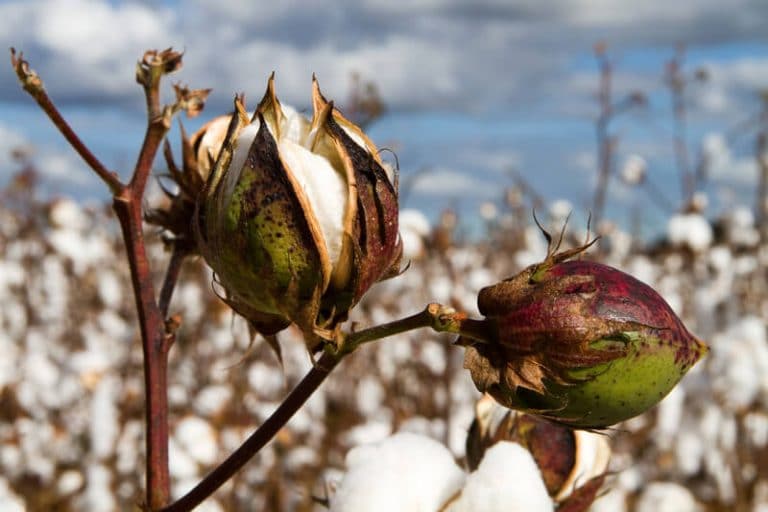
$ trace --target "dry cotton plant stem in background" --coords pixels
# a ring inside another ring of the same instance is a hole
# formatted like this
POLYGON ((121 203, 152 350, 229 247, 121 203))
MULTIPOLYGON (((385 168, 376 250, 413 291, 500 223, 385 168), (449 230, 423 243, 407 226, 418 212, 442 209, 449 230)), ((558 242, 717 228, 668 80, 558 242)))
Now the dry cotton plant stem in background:
MULTIPOLYGON (((144 87, 148 111, 148 124, 144 141, 129 184, 125 185, 97 159, 83 143, 60 114, 45 91, 42 81, 23 58, 11 48, 11 62, 23 87, 36 101, 77 152, 107 185, 113 195, 113 208, 120 222, 127 253, 142 337, 144 357, 146 418, 147 504, 150 509, 158 509, 167 504, 170 496, 170 481, 168 467, 167 359, 170 346, 173 341, 173 332, 167 332, 164 315, 157 303, 144 241, 142 225, 143 220, 142 201, 147 181, 158 149, 169 127, 173 110, 167 107, 161 110, 159 100, 159 86, 162 75, 178 69, 181 64, 181 54, 168 50, 161 52, 147 52, 139 63, 137 69, 137 81, 144 87)), ((172 287, 176 272, 172 262, 167 287, 172 287)), ((170 298, 170 290, 165 294, 170 298)))
POLYGON ((388 323, 352 333, 339 333, 339 350, 335 350, 329 345, 307 374, 285 399, 275 411, 243 444, 190 491, 171 505, 163 509, 162 512, 181 512, 191 510, 210 496, 250 460, 290 419, 316 390, 341 360, 363 344, 419 328, 429 327, 438 332, 445 332, 463 335, 482 342, 487 334, 483 322, 466 318, 465 314, 457 312, 451 308, 434 303, 428 305, 423 311, 408 317, 388 323))

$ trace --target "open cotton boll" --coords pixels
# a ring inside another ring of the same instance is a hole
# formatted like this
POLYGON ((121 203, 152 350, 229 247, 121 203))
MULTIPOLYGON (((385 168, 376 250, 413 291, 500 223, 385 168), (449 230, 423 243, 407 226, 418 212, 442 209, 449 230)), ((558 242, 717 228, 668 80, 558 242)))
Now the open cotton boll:
POLYGON ((279 143, 280 156, 306 195, 322 232, 331 262, 333 268, 339 260, 343 241, 343 222, 348 200, 347 187, 341 173, 337 172, 327 158, 311 152, 297 143, 290 140, 284 140, 279 143))
POLYGON ((539 469, 530 453, 517 443, 503 441, 497 443, 487 450, 477 470, 469 475, 459 498, 448 507, 447 512, 552 512, 553 504, 548 494, 539 469))
POLYGON ((702 252, 709 247, 713 239, 712 227, 704 217, 698 214, 692 213, 688 214, 678 214, 671 217, 668 223, 667 230, 668 238, 671 244, 675 246, 686 246, 694 252, 702 252))
POLYGON ((605 435, 583 430, 575 430, 574 434, 576 438, 576 458, 569 476, 556 497, 557 501, 565 500, 573 493, 575 489, 592 479, 601 475, 607 470, 611 455, 611 448, 605 435))
POLYGON ((464 480, 464 473, 457 465, 448 449, 433 439, 410 433, 398 433, 379 443, 354 448, 347 455, 347 472, 331 501, 331 512, 434 512, 440 509, 460 488, 464 480))

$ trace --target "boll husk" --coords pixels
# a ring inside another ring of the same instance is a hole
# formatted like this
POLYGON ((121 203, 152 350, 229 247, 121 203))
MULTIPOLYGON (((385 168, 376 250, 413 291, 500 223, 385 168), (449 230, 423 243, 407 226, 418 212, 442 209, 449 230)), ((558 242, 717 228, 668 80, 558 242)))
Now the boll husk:
POLYGON ((401 246, 398 234, 398 205, 396 185, 385 171, 375 146, 358 127, 349 121, 321 94, 317 81, 313 80, 313 115, 311 122, 290 108, 281 105, 274 91, 274 77, 270 77, 267 91, 250 120, 241 98, 235 98, 235 109, 218 152, 215 147, 221 126, 214 125, 195 139, 198 161, 217 155, 198 206, 198 241, 201 251, 225 291, 225 300, 261 334, 271 335, 294 323, 302 330, 310 348, 316 348, 321 339, 331 340, 335 329, 371 285, 398 272, 401 246))
POLYGON ((659 402, 707 351, 706 345, 692 335, 659 294, 650 287, 617 269, 594 262, 567 260, 585 250, 585 246, 562 252, 550 252, 544 262, 529 267, 517 275, 480 291, 478 302, 480 312, 485 315, 490 339, 480 342, 463 338, 460 342, 466 346, 465 365, 478 389, 491 395, 501 404, 514 409, 537 414, 574 427, 603 428, 640 414, 659 402))

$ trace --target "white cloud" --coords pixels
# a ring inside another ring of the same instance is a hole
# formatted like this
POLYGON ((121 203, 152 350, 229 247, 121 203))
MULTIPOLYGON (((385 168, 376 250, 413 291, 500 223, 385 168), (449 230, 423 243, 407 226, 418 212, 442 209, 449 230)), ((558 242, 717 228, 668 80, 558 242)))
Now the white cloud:
MULTIPOLYGON (((377 82, 386 101, 395 108, 434 106, 464 109, 488 108, 515 96, 518 101, 550 95, 556 89, 563 98, 574 92, 594 92, 594 75, 566 81, 568 63, 575 53, 587 53, 597 38, 607 38, 617 49, 652 43, 662 45, 682 41, 693 44, 762 36, 762 21, 768 20, 768 6, 746 0, 734 0, 726 10, 715 0, 670 2, 658 1, 563 0, 552 2, 486 0, 469 4, 458 0, 422 0, 417 2, 370 0, 340 5, 328 0, 255 3, 244 0, 200 0, 182 3, 176 9, 152 7, 158 3, 110 2, 103 0, 16 0, 0 4, 0 43, 26 49, 34 64, 60 96, 78 102, 99 101, 105 97, 136 98, 138 94, 132 79, 134 62, 146 48, 174 46, 187 49, 187 70, 180 78, 196 87, 211 86, 228 102, 234 92, 244 91, 258 98, 270 71, 276 70, 289 101, 306 105, 309 76, 316 71, 333 97, 345 99, 352 70, 377 82)), ((731 67, 732 79, 749 84, 764 83, 765 67, 758 62, 742 62, 731 67)), ((616 74, 617 91, 645 85, 637 74, 616 74)), ((710 104, 723 103, 716 96, 709 96, 710 104)))
POLYGON ((86 164, 79 160, 78 156, 72 152, 46 152, 36 157, 35 160, 36 167, 43 177, 57 182, 66 183, 72 185, 85 185, 92 184, 94 180, 92 178, 86 164))
POLYGON ((703 138, 702 147, 708 162, 707 170, 711 178, 717 181, 735 185, 753 185, 757 182, 758 170, 754 156, 750 155, 742 156, 737 156, 733 154, 724 136, 720 133, 709 133, 703 138))
POLYGON ((0 4, 0 41, 6 46, 14 46, 26 52, 36 70, 42 73, 48 87, 59 95, 71 95, 84 99, 91 95, 100 98, 106 94, 119 96, 136 93, 136 85, 133 79, 135 61, 149 48, 164 48, 180 40, 174 35, 173 23, 179 20, 167 10, 159 10, 137 3, 113 4, 99 0, 42 0, 27 2, 12 1, 0 4))
POLYGON ((502 191, 497 184, 471 177, 463 172, 447 168, 437 168, 426 173, 419 175, 414 182, 411 190, 415 193, 426 196, 439 197, 457 197, 478 199, 483 198, 497 198, 502 191))

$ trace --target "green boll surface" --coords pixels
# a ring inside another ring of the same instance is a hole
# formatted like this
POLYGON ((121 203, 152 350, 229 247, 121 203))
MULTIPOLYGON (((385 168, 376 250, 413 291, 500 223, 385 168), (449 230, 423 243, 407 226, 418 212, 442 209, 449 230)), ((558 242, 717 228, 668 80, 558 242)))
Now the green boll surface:
MULTIPOLYGON (((676 351, 667 343, 657 338, 644 338, 637 332, 625 333, 628 351, 625 357, 592 367, 571 370, 568 375, 574 380, 574 384, 561 384, 545 380, 546 396, 519 386, 516 391, 499 387, 489 391, 497 400, 511 408, 542 415, 557 422, 580 428, 602 428, 626 420, 642 413, 655 405, 669 393, 689 369, 676 362, 676 351)), ((599 340, 597 344, 616 342, 612 340, 599 340)))

